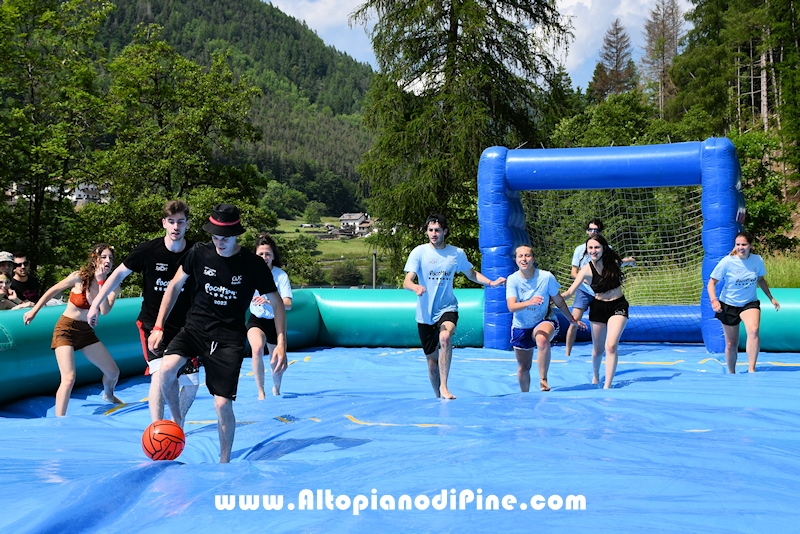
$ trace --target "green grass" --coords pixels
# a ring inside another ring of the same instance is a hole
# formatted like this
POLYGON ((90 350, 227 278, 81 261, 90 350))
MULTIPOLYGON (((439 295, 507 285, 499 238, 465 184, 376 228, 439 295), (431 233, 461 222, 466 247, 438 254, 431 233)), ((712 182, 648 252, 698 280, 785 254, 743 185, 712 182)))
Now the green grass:
POLYGON ((788 255, 778 254, 762 256, 764 260, 767 273, 765 278, 770 287, 777 288, 800 288, 800 256, 796 253, 788 255))

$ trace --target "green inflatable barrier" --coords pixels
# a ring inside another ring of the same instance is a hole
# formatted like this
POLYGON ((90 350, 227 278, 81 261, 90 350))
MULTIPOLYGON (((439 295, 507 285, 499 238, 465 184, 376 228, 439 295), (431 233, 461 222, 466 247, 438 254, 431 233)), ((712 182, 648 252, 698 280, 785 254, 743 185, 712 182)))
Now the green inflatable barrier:
MULTIPOLYGON (((293 306, 287 315, 287 338, 289 350, 318 346, 359 347, 410 347, 419 346, 415 317, 416 295, 405 290, 301 289, 293 291, 293 306)), ((27 310, 0 311, 0 403, 36 395, 54 395, 60 380, 57 363, 50 347, 54 325, 64 310, 64 306, 44 307, 31 324, 25 327, 22 317, 27 310)), ((110 314, 101 318, 96 333, 106 346, 120 368, 122 377, 143 374, 145 366, 138 329, 135 324, 141 305, 141 298, 118 299, 110 314)), ((460 306, 459 326, 453 343, 457 346, 483 346, 483 289, 455 290, 460 306)), ((76 358, 77 386, 99 382, 103 374, 78 351, 76 358)))
MULTIPOLYGON (((54 326, 64 311, 66 306, 50 306, 42 309, 31 324, 24 326, 23 316, 29 309, 0 312, 0 403, 36 395, 54 395, 61 380, 51 343, 54 326)), ((141 306, 141 298, 129 299, 118 299, 109 315, 101 317, 96 333, 99 338, 106 346, 120 369, 121 376, 130 376, 143 373, 146 365, 142 352, 138 330, 135 323, 141 306)), ((99 382, 102 376, 100 371, 78 351, 75 359, 77 380, 76 386, 99 382)))
MULTIPOLYGON (((319 337, 312 344, 319 346, 354 347, 411 347, 420 346, 415 314, 417 298, 413 292, 406 290, 364 289, 358 290, 325 289, 310 290, 315 297, 319 311, 320 325, 319 337)), ((459 321, 454 342, 454 346, 466 346, 479 347, 483 345, 483 289, 462 289, 454 291, 459 303, 459 321)), ((295 318, 290 315, 290 325, 295 318)))
MULTIPOLYGON (((776 311, 772 304, 763 292, 758 288, 757 295, 761 306, 760 337, 760 350, 764 352, 800 352, 800 336, 796 329, 800 323, 800 289, 785 288, 771 290, 773 297, 779 302, 781 307, 780 311, 776 311)), ((740 326, 739 351, 744 351, 746 347, 747 336, 743 322, 740 326)))

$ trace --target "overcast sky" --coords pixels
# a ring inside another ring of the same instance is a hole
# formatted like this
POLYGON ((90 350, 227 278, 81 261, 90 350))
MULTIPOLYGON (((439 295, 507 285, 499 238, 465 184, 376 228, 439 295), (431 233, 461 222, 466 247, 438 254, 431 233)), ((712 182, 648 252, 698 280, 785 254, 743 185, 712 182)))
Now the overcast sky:
MULTIPOLYGON (((574 87, 580 86, 585 89, 594 71, 604 34, 615 18, 619 18, 629 34, 637 59, 644 44, 643 30, 645 21, 654 4, 654 0, 557 0, 561 13, 571 18, 574 29, 575 39, 571 45, 566 58, 562 58, 571 77, 574 87)), ((328 44, 360 61, 369 63, 376 69, 374 56, 368 39, 362 26, 350 28, 347 21, 349 14, 362 4, 364 0, 266 0, 287 14, 305 22, 312 29, 328 44)), ((678 0, 686 12, 692 7, 689 0, 678 0)))

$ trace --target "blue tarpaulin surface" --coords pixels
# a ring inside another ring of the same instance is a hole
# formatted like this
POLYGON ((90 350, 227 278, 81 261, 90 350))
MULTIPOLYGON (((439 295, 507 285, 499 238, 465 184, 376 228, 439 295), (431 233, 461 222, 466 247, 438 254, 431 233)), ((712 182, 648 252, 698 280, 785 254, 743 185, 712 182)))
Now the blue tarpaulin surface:
MULTIPOLYGON (((549 379, 553 391, 519 394, 513 353, 493 349, 455 349, 449 388, 459 399, 445 402, 434 398, 421 349, 321 349, 292 353, 281 396, 258 402, 248 360, 243 367, 235 409, 237 425, 232 464, 218 465, 218 438, 212 398, 203 386, 187 418, 187 448, 176 462, 151 462, 141 452, 140 435, 150 421, 145 399, 149 384, 146 377, 122 380, 117 395, 128 403, 116 409, 100 400, 100 385, 74 390, 66 418, 54 418, 52 397, 35 397, 0 407, 0 503, 0 532, 496 532, 500 531, 631 532, 798 532, 800 491, 800 354, 761 354, 757 374, 746 374, 746 355, 740 355, 740 374, 726 375, 723 355, 710 355, 700 345, 622 344, 614 389, 605 391, 590 385, 589 345, 579 345, 568 360, 561 347, 554 347, 549 379)), ((531 384, 538 384, 535 362, 531 384)))

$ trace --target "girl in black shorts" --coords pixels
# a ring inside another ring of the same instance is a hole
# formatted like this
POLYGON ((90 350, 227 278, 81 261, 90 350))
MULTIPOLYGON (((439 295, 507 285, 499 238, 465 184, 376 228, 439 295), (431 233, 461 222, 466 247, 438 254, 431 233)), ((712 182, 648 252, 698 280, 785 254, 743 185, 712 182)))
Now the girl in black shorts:
MULTIPOLYGON (((272 305, 268 299, 256 292, 250 306, 250 317, 247 324, 247 336, 252 352, 252 367, 258 390, 258 399, 265 400, 265 370, 263 361, 265 344, 268 350, 267 354, 272 354, 277 343, 277 336, 272 305)), ((260 234, 256 241, 255 254, 264 259, 271 271, 274 280, 283 301, 286 311, 290 310, 292 306, 292 293, 289 278, 286 272, 281 269, 282 263, 281 256, 273 239, 267 234, 260 234)), ((279 395, 284 369, 275 367, 277 362, 271 359, 269 364, 272 369, 273 386, 272 391, 273 395, 279 395)))
POLYGON ((606 352, 606 368, 604 388, 609 389, 612 383, 617 363, 619 342, 627 322, 629 305, 622 292, 623 275, 621 269, 623 261, 615 251, 611 249, 603 236, 595 235, 587 240, 586 249, 591 261, 581 269, 570 288, 561 295, 565 299, 573 295, 583 282, 588 282, 595 293, 595 297, 590 306, 589 318, 592 330, 593 352, 592 356, 593 370, 592 384, 599 384, 599 370, 603 352, 606 352))

